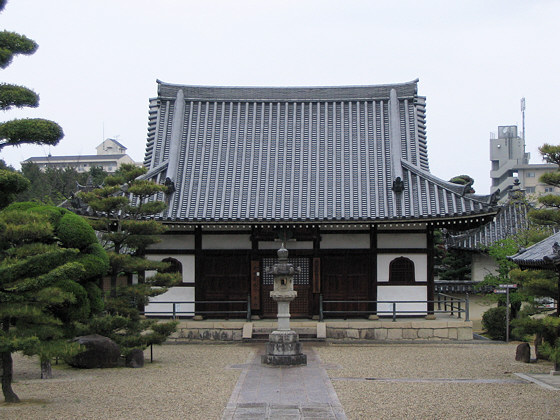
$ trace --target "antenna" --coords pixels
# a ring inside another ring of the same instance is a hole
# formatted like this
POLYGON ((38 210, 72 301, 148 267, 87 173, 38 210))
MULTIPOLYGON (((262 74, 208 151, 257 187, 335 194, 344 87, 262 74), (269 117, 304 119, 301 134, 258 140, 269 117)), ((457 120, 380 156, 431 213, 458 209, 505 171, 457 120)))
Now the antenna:
POLYGON ((523 138, 524 144, 525 142, 525 112, 526 104, 525 97, 521 98, 521 103, 522 121, 523 138))
POLYGON ((526 152, 526 148, 525 137, 526 139, 525 132, 525 107, 526 109, 525 97, 523 97, 520 102, 522 115, 522 124, 523 138, 522 136, 523 142, 523 161, 527 160, 526 164, 527 163, 529 163, 528 160, 526 152))

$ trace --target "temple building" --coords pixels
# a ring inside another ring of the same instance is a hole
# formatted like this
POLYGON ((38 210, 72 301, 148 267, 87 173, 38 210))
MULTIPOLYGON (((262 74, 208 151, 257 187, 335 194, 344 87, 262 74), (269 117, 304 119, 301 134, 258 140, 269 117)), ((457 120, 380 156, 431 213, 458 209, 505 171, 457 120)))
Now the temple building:
MULTIPOLYGON (((433 310, 434 286, 433 263, 433 232, 440 227, 459 232, 491 221, 499 210, 494 196, 469 195, 468 187, 443 181, 430 173, 426 132, 426 98, 418 95, 418 80, 405 83, 384 85, 332 87, 207 87, 170 84, 158 81, 158 95, 150 101, 148 136, 144 164, 149 170, 145 177, 170 186, 170 193, 159 196, 169 207, 157 218, 170 229, 161 242, 148 248, 148 258, 169 261, 183 274, 183 283, 155 299, 147 308, 147 313, 171 310, 159 301, 227 301, 250 300, 252 313, 264 317, 275 317, 276 307, 269 295, 274 280, 264 270, 275 262, 277 248, 284 242, 292 263, 301 269, 294 286, 299 295, 291 306, 292 317, 318 316, 320 294, 323 300, 380 301, 376 304, 336 303, 329 308, 339 314, 359 310, 374 312, 389 310, 392 301, 415 301, 398 306, 401 315, 420 315, 433 310)), ((196 310, 239 311, 240 304, 198 304, 196 310)))

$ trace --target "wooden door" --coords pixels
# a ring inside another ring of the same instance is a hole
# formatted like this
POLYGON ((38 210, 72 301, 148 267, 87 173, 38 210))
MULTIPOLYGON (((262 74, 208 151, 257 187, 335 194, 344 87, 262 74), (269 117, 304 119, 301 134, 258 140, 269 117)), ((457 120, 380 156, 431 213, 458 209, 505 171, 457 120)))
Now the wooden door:
MULTIPOLYGON (((321 289, 323 296, 323 301, 336 300, 347 301, 351 300, 353 301, 360 300, 367 301, 369 294, 369 257, 367 253, 341 253, 324 254, 321 258, 321 289)), ((323 307, 325 311, 337 311, 338 313, 327 313, 326 316, 331 317, 366 316, 366 314, 360 315, 349 311, 368 311, 368 304, 348 303, 325 303, 323 307)))
MULTIPOLYGON (((251 266, 249 256, 244 254, 234 253, 220 253, 218 254, 207 254, 200 258, 200 268, 199 275, 196 281, 196 301, 246 301, 250 292, 250 273, 251 266)), ((207 317, 221 318, 225 317, 244 318, 244 313, 234 313, 230 311, 246 311, 247 304, 214 303, 197 304, 196 312, 207 317), (219 311, 219 313, 202 313, 207 311, 219 311)))

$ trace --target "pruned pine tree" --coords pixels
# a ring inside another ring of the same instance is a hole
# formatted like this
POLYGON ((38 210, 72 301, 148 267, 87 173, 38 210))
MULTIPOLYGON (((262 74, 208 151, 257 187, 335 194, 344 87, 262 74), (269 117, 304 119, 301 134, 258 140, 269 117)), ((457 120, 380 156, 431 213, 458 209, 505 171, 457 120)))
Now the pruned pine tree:
POLYGON ((94 231, 84 219, 64 209, 31 203, 15 203, 0 212, 0 320, 2 327, 0 334, 0 353, 2 364, 2 389, 6 402, 20 402, 12 388, 13 370, 12 353, 20 351, 27 355, 39 355, 42 378, 51 376, 50 362, 53 357, 63 357, 79 350, 78 346, 69 343, 68 339, 74 336, 78 322, 86 322, 89 317, 102 309, 101 293, 94 281, 108 269, 108 257, 98 242, 94 231))
MULTIPOLYGON (((547 226, 551 226, 556 228, 560 227, 560 196, 556 194, 545 194, 537 198, 541 208, 529 212, 529 216, 532 221, 537 224, 547 226)), ((539 181, 551 186, 560 187, 560 146, 545 144, 538 149, 544 160, 549 163, 553 163, 559 165, 556 171, 543 174, 539 179, 539 181)), ((552 293, 552 297, 557 301, 557 311, 556 315, 560 317, 560 272, 554 278, 550 276, 546 279, 540 278, 535 280, 535 285, 542 289, 545 289, 552 293)), ((532 280, 525 277, 525 280, 532 280)))
MULTIPOLYGON (((0 151, 7 146, 18 146, 24 144, 43 144, 56 145, 63 137, 63 130, 57 123, 44 119, 16 119, 0 123, 0 151)), ((23 35, 7 31, 0 31, 0 69, 8 67, 16 55, 32 55, 37 49, 37 43, 23 35)), ((23 86, 5 83, 0 83, 0 110, 7 111, 13 108, 38 107, 40 97, 33 91, 23 86)), ((6 198, 25 190, 26 182, 20 174, 14 172, 10 173, 5 169, 0 169, 0 207, 5 204, 6 198)), ((4 10, 7 0, 0 0, 0 11, 4 10)))
POLYGON ((134 349, 143 349, 152 344, 161 344, 175 329, 175 322, 159 323, 142 317, 141 312, 151 296, 162 294, 181 279, 180 274, 163 272, 168 268, 169 264, 145 259, 145 250, 149 245, 159 242, 159 236, 167 229, 152 218, 166 207, 165 203, 154 199, 157 193, 166 192, 167 187, 139 177, 145 173, 147 169, 125 164, 118 169, 115 174, 105 178, 104 186, 91 191, 79 193, 79 197, 90 206, 95 215, 89 220, 95 230, 99 232, 101 240, 110 257, 110 295, 106 300, 106 316, 93 319, 88 328, 90 333, 96 333, 110 337, 116 341, 125 355, 134 349), (117 287, 117 279, 121 276, 131 276, 137 274, 138 282, 117 287), (145 276, 146 270, 154 274, 149 276, 145 276))

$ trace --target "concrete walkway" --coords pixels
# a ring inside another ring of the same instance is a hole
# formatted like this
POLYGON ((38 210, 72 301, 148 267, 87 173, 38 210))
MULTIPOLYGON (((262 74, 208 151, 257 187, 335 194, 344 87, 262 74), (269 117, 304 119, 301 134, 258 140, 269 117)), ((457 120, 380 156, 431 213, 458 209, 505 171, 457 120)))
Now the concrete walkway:
POLYGON ((261 364, 261 355, 264 351, 264 344, 261 349, 256 347, 254 356, 250 362, 245 365, 231 366, 243 370, 222 417, 222 420, 303 419, 307 420, 316 419, 328 419, 345 420, 346 416, 323 365, 314 350, 309 346, 305 346, 303 351, 307 356, 308 366, 290 367, 272 367, 261 364))
POLYGON ((521 378, 534 383, 546 389, 560 391, 560 375, 544 374, 540 374, 530 373, 532 374, 515 373, 515 375, 521 378))

